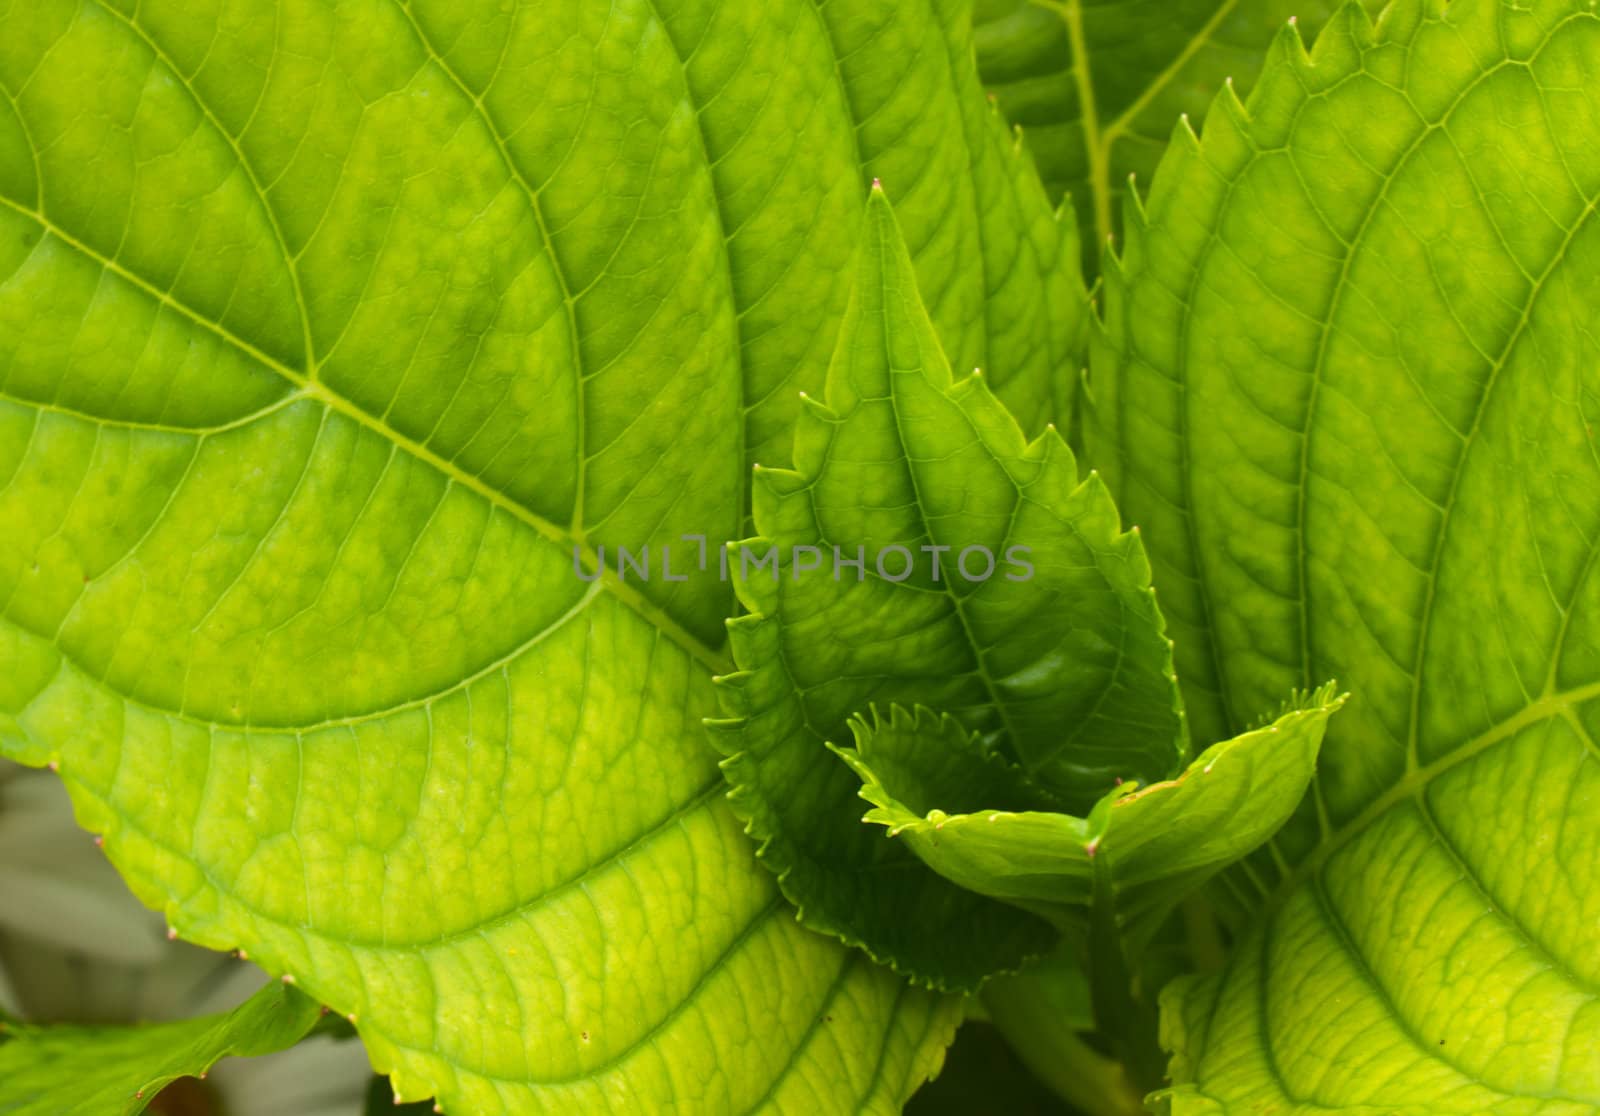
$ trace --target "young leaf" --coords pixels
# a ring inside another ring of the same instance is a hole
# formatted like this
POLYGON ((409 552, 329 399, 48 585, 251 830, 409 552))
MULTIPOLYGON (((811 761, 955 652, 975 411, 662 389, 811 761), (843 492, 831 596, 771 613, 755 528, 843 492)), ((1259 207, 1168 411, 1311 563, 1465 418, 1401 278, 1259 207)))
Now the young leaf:
MULTIPOLYGON (((1186 113, 1198 124, 1214 92, 1230 79, 1241 92, 1253 84, 1272 32, 1292 17, 1312 32, 1336 9, 1339 0, 1167 0, 1161 3, 1098 3, 1087 0, 977 0, 976 39, 979 70, 1007 117, 1022 127, 1051 197, 1070 195, 1081 223, 1083 244, 1091 266, 1113 232, 1117 209, 1130 174, 1147 184, 1160 159, 1174 121, 1186 113)), ((1376 12, 1382 0, 1364 0, 1376 12)))
POLYGON ((142 1027, 33 1026, 0 1022, 0 1111, 12 1116, 137 1116, 164 1087, 180 1077, 203 1075, 222 1057, 253 1057, 288 1049, 305 1036, 321 1019, 321 1008, 313 1000, 280 982, 272 982, 234 1011, 202 1018, 142 1027))
POLYGON ((1259 908, 1224 973, 1184 985, 1167 1001, 1167 1039, 1176 1048, 1174 1112, 1588 1113, 1600 1102, 1600 879, 1590 868, 1600 854, 1600 460, 1594 435, 1600 407, 1600 84, 1600 16, 1584 0, 1396 0, 1374 27, 1357 8, 1343 10, 1307 54, 1292 30, 1280 36, 1247 108, 1225 94, 1209 115, 1203 141, 1180 129, 1144 207, 1129 206, 1127 251, 1108 275, 1104 336, 1093 366, 1092 450, 1151 544, 1196 726, 1227 726, 1280 689, 1335 675, 1357 696, 1330 728, 1313 797, 1266 857, 1233 881, 1259 908))
POLYGON ((1180 900, 1211 875, 1257 849, 1287 821, 1309 787, 1326 724, 1342 701, 1326 688, 1268 725, 1210 747, 1174 778, 1140 786, 1130 783, 1110 791, 1083 817, 1052 811, 1036 799, 1029 807, 1025 788, 1007 784, 1002 768, 960 721, 919 709, 914 715, 894 706, 887 717, 853 719, 856 748, 839 752, 862 779, 861 797, 874 805, 864 820, 884 827, 937 873, 967 889, 1022 907, 1061 925, 1087 929, 1092 905, 1110 901, 1127 950, 1136 954, 1180 900))
POLYGON ((1072 453, 1052 429, 1031 445, 977 374, 955 383, 918 296, 914 273, 887 200, 875 190, 859 257, 855 290, 828 378, 826 407, 814 403, 796 430, 796 470, 759 471, 754 516, 765 537, 740 545, 731 561, 749 615, 729 624, 740 672, 722 680, 729 720, 721 727, 734 803, 806 924, 865 946, 873 955, 936 987, 969 987, 997 969, 1012 967, 1050 941, 1045 926, 948 884, 921 866, 909 852, 862 825, 855 777, 826 754, 825 743, 845 741, 848 716, 874 702, 929 703, 951 711, 1013 757, 1061 803, 1086 809, 1120 778, 1156 779, 1173 769, 1186 745, 1166 638, 1138 538, 1119 531, 1117 514, 1097 477, 1080 482, 1072 453), (759 569, 751 563, 769 555, 777 565, 759 569))
POLYGON ((904 183, 919 275, 950 351, 1013 373, 1001 390, 1040 424, 1077 357, 1084 316, 1069 241, 978 87, 961 3, 661 0, 433 0, 221 5, 182 0, 39 0, 5 10, 0 62, 0 750, 35 765, 58 763, 80 812, 135 889, 191 941, 247 953, 358 1022, 369 1051, 406 1099, 433 1094, 459 1113, 685 1108, 708 1114, 804 1104, 844 1111, 891 1108, 935 1067, 956 1010, 798 927, 731 815, 703 729, 732 595, 713 572, 678 581, 695 552, 682 535, 728 538, 743 529, 749 460, 785 458, 798 389, 820 385, 840 319, 869 176, 904 183), (622 580, 615 548, 650 546, 655 577, 622 580), (585 580, 605 549, 611 572, 585 580))

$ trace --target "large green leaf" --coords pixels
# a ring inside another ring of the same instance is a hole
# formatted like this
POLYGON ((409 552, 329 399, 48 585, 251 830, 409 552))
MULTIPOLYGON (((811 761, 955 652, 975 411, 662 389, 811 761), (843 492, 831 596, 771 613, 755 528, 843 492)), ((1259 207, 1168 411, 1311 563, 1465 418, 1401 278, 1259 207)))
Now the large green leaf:
POLYGON ((435 1093, 455 1112, 890 1110, 935 1066, 955 1010, 797 925, 729 810, 703 730, 732 596, 713 571, 680 582, 662 577, 661 547, 673 542, 680 575, 695 551, 680 535, 732 538, 745 520, 747 462, 785 459, 798 389, 822 384, 871 174, 897 185, 943 344, 965 364, 994 365, 1006 399, 1037 426, 1064 397, 1084 319, 1073 243, 978 87, 963 3, 499 0, 19 0, 0 7, 0 750, 35 766, 53 761, 129 883, 188 939, 248 954, 357 1020, 375 1062, 407 1097, 435 1093), (654 580, 618 576, 615 548, 656 548, 654 580), (579 579, 605 548, 611 573, 579 579))
POLYGON ((1142 1082, 1146 1092, 1166 1081, 1165 1058, 1155 1042, 1154 994, 1166 981, 1167 962, 1155 946, 1158 933, 1172 930, 1169 915, 1203 883, 1268 843, 1294 812, 1310 783, 1328 719, 1342 703, 1331 686, 1291 700, 1275 720, 1210 748, 1174 777, 1143 786, 1128 782, 1111 789, 1082 817, 1054 810, 1025 778, 952 717, 900 710, 852 720, 856 749, 836 749, 862 779, 861 797, 874 805, 863 820, 883 826, 931 869, 959 886, 1045 918, 1064 931, 1063 941, 1092 989, 1097 1031, 1116 1053, 1122 1069, 1112 1074, 1076 1037, 1066 1016, 1039 1035, 1026 1032, 1048 1007, 1061 970, 1032 971, 985 986, 985 1004, 1013 1012, 1005 1031, 1034 1062, 1060 1062, 1051 1078, 1076 1079, 1096 1100, 1065 1090, 1091 1111, 1120 1107, 1130 1098, 1115 1082, 1142 1082))
MULTIPOLYGON (((1241 91, 1253 83, 1274 31, 1293 18, 1307 31, 1316 29, 1337 8, 1339 0, 978 0, 976 42, 980 71, 1009 119, 1023 127, 1052 198, 1070 194, 1077 210, 1086 251, 1096 254, 1113 232, 1122 193, 1130 175, 1148 182, 1181 115, 1199 122, 1216 91, 1230 78, 1241 91)), ((1383 0, 1364 0, 1376 12, 1383 0)))
POLYGON ((231 1013, 145 1027, 39 1027, 0 1023, 0 1112, 12 1116, 137 1116, 168 1083, 185 1076, 203 1076, 221 1057, 258 1056, 286 1049, 304 1037, 321 1018, 321 1008, 315 1001, 281 983, 273 982, 231 1013))
POLYGON ((1087 931, 1094 912, 1115 922, 1125 949, 1137 954, 1180 900, 1210 876, 1262 846, 1287 821, 1309 786, 1328 719, 1342 701, 1326 688, 1264 726, 1208 748, 1180 773, 1142 787, 1132 781, 1108 791, 1084 817, 1054 811, 1013 783, 975 737, 954 718, 893 708, 888 715, 853 720, 856 748, 841 753, 862 778, 861 797, 873 805, 863 820, 884 827, 936 872, 963 887, 1087 931))
POLYGON ((1276 848, 1236 882, 1260 906, 1225 974, 1185 985, 1169 1002, 1168 1037, 1177 1050, 1175 1112, 1593 1113, 1600 1104, 1600 823, 1600 459, 1600 222, 1600 19, 1586 0, 1397 0, 1375 28, 1349 8, 1323 32, 1309 58, 1292 32, 1281 36, 1247 109, 1225 95, 1209 116, 1203 140, 1175 143, 1143 209, 1130 209, 1127 253, 1108 275, 1105 340, 1093 364, 1092 447, 1129 517, 1146 528, 1195 726, 1227 726, 1281 688, 1336 674, 1355 696, 1330 728, 1314 793, 1276 848))
POLYGON ((970 987, 995 970, 1014 966, 1049 943, 1047 927, 947 883, 859 819, 858 780, 824 748, 848 740, 847 718, 875 702, 927 703, 950 711, 1012 757, 1061 803, 1086 809, 1120 778, 1156 779, 1172 770, 1187 747, 1167 640, 1137 536, 1125 533, 1098 477, 1081 481, 1072 453, 1053 428, 1030 444, 978 374, 955 381, 917 293, 915 275, 887 201, 876 189, 861 247, 857 283, 827 382, 827 400, 803 414, 796 435, 796 470, 759 471, 754 516, 764 537, 743 544, 733 565, 749 614, 729 625, 740 672, 723 679, 729 719, 723 726, 733 800, 805 923, 865 946, 873 955, 937 987, 970 987), (772 557, 765 571, 746 562, 772 557))

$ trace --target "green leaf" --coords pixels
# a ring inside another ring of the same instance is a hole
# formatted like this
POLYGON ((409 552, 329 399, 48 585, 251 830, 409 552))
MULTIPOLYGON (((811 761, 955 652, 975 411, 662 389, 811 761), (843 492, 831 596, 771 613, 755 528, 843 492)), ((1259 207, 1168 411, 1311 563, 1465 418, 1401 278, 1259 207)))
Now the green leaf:
MULTIPOLYGON (((1311 33, 1339 6, 1334 0, 978 0, 976 42, 980 72, 1008 118, 1025 129, 1028 143, 1052 198, 1071 195, 1077 209, 1089 265, 1113 233, 1122 194, 1130 175, 1149 183, 1175 122, 1186 113, 1197 125, 1215 93, 1229 80, 1242 92, 1253 84, 1273 32, 1292 19, 1311 33)), ((1383 0, 1364 0, 1376 12, 1383 0)))
POLYGON ((901 184, 918 274, 949 352, 1000 370, 1001 394, 1036 426, 1066 401, 1086 317, 1073 242, 977 85, 964 4, 562 0, 516 5, 484 0, 227 3, 217 0, 39 0, 0 6, 0 751, 34 765, 54 763, 130 885, 188 940, 247 953, 358 1022, 373 1059, 407 1098, 434 1094, 463 1114, 626 1109, 888 1111, 935 1068, 958 1010, 798 926, 731 814, 705 732, 732 596, 712 569, 680 582, 662 576, 663 546, 682 574, 696 551, 682 536, 734 537, 746 523, 748 462, 786 460, 798 389, 819 387, 843 312, 869 177, 901 184), (649 547, 657 577, 622 579, 616 549, 649 547))
POLYGON ((742 544, 730 563, 749 614, 729 625, 740 672, 722 680, 729 720, 721 727, 734 802, 804 923, 866 947, 872 955, 936 987, 970 987, 995 970, 1013 967, 1049 943, 1048 927, 945 883, 901 849, 861 825, 855 777, 827 756, 824 744, 846 740, 848 716, 876 702, 926 703, 950 710, 1010 755, 1063 804, 1089 806, 1120 778, 1154 779, 1169 773, 1186 748, 1170 653, 1137 536, 1119 532, 1117 514, 1097 477, 1080 482, 1072 453, 1053 429, 1030 444, 978 374, 956 383, 918 296, 915 276, 887 201, 875 190, 861 247, 855 290, 827 382, 827 405, 812 403, 796 431, 796 470, 760 470, 755 495, 755 521, 764 538, 742 544))
POLYGON ((321 1018, 321 1006, 294 989, 274 981, 232 1012, 179 1022, 141 1027, 32 1026, 14 1023, 0 1023, 0 1111, 10 1116, 133 1116, 142 1112, 164 1087, 180 1077, 202 1076, 222 1057, 254 1057, 288 1049, 306 1035, 321 1018))
POLYGON ((1129 782, 1108 792, 1085 817, 1050 811, 1010 785, 975 736, 952 717, 894 707, 887 716, 852 720, 857 749, 840 753, 862 779, 861 797, 874 805, 863 820, 886 828, 940 875, 972 891, 1034 911, 1058 924, 1087 930, 1093 905, 1110 902, 1125 949, 1136 955, 1180 900, 1208 877, 1263 845, 1289 818, 1309 786, 1328 719, 1342 702, 1326 687, 1266 726, 1210 747, 1175 777, 1141 786, 1129 782))
POLYGON ((1313 795, 1275 845, 1283 861, 1260 857, 1231 881, 1257 909, 1225 972, 1183 985, 1167 1000, 1167 1041, 1176 1048, 1174 1112, 1580 1113, 1600 1105, 1600 879, 1591 869, 1600 853, 1600 467, 1595 424, 1600 412, 1600 84, 1600 16, 1581 0, 1398 0, 1376 25, 1347 8, 1306 53, 1295 34, 1281 35, 1247 108, 1225 94, 1209 115, 1203 142, 1180 133, 1142 207, 1130 207, 1127 252, 1107 277, 1105 335, 1093 362, 1091 444, 1128 517, 1145 526, 1196 729, 1230 725, 1281 689, 1336 674, 1356 696, 1329 730, 1313 795))

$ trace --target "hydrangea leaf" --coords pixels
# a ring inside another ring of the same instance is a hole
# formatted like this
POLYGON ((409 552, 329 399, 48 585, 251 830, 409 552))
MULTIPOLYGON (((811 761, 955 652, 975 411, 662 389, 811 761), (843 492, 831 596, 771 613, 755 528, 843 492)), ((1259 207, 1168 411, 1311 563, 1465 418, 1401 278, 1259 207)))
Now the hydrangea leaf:
POLYGON ((740 672, 722 680, 728 718, 720 727, 733 801, 805 924, 836 934, 935 987, 972 987, 985 975, 1017 964, 1049 943, 1048 927, 946 883, 902 849, 861 824, 856 778, 824 748, 848 739, 847 718, 875 702, 926 703, 950 710, 1065 803, 1089 806, 1120 778, 1155 779, 1169 772, 1187 747, 1170 653, 1138 537, 1121 532, 1116 511, 1097 477, 1080 481, 1073 455, 1053 428, 1030 444, 979 374, 955 381, 918 295, 913 268, 883 191, 873 191, 854 293, 828 378, 826 405, 813 402, 796 429, 796 470, 759 470, 754 506, 761 538, 741 544, 730 562, 749 614, 729 624, 740 672))
MULTIPOLYGON (((980 72, 1008 118, 1023 128, 1051 197, 1072 196, 1088 253, 1098 253, 1111 235, 1124 187, 1131 175, 1148 182, 1160 159, 1174 122, 1186 113, 1198 124, 1216 91, 1230 79, 1241 92, 1254 82, 1273 32, 1293 18, 1307 31, 1316 30, 1339 5, 1334 0, 978 0, 976 42, 980 72)), ((1376 12, 1383 0, 1364 0, 1376 12)))
POLYGON ((287 1049, 306 1036, 322 1017, 321 1007, 310 998, 279 982, 271 983, 230 1013, 142 1027, 33 1026, 17 1023, 0 1023, 0 1111, 12 1116, 136 1116, 171 1082, 181 1077, 203 1076, 221 1058, 259 1056, 287 1049))
POLYGON ((1330 727, 1312 796, 1265 857, 1231 880, 1255 911, 1224 973, 1179 985, 1167 1001, 1167 1040, 1176 1048, 1174 1112, 1581 1113, 1600 1106, 1600 825, 1600 453, 1600 299, 1600 15, 1580 0, 1397 0, 1376 24, 1346 8, 1307 51, 1292 31, 1280 36, 1247 107, 1225 94, 1209 115, 1202 141, 1180 128, 1144 206, 1129 207, 1127 251, 1108 273, 1104 333, 1093 363, 1092 449, 1129 517, 1145 526, 1196 729, 1226 726, 1273 691, 1336 675, 1356 696, 1330 727))
POLYGON ((683 581, 577 577, 620 547, 662 547, 743 530, 749 461, 786 459, 797 389, 820 386, 843 311, 869 176, 905 183, 905 216, 942 342, 965 362, 995 365, 1007 401, 1038 424, 1064 399, 1086 319, 1073 242, 976 83, 965 4, 917 3, 397 0, 44 0, 0 5, 0 750, 28 764, 57 763, 80 812, 136 891, 189 940, 247 953, 357 1021, 375 1062, 408 1098, 437 1093, 449 1111, 889 1111, 935 1067, 957 1011, 797 925, 729 810, 705 731, 732 593, 712 572, 683 581))
POLYGON ((1212 875, 1262 846, 1290 817, 1309 786, 1328 719, 1343 701, 1324 688, 1269 724, 1212 746, 1174 777, 1140 786, 1131 782, 1108 791, 1084 817, 1056 812, 1015 783, 977 737, 953 717, 892 707, 888 714, 852 719, 856 748, 839 752, 862 779, 861 797, 874 806, 863 817, 906 844, 929 868, 962 887, 1037 913, 1057 924, 1087 932, 1095 903, 1109 904, 1127 950, 1135 955, 1177 903, 1212 875))

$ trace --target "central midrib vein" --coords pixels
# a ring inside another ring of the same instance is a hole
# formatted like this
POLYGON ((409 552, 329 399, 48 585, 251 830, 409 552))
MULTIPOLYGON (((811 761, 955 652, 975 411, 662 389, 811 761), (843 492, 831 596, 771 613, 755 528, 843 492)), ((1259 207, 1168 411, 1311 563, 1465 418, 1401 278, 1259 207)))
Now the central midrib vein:
POLYGON ((1097 237, 1102 246, 1113 235, 1111 149, 1120 137, 1129 132, 1142 114, 1209 42, 1240 1, 1224 0, 1200 28, 1193 32, 1182 50, 1157 74, 1152 76, 1139 95, 1112 120, 1102 126, 1093 81, 1093 68, 1082 18, 1082 0, 1033 0, 1034 4, 1056 13, 1062 20, 1068 36, 1073 80, 1078 95, 1090 194, 1097 237))
POLYGON ((1081 0, 1066 0, 1053 5, 1063 21, 1068 35, 1072 58, 1073 78, 1078 94, 1090 183, 1089 192, 1092 199, 1098 246, 1104 246, 1112 234, 1112 217, 1109 190, 1109 163, 1107 146, 1103 141, 1087 43, 1082 20, 1081 0))
POLYGON ((593 569, 600 571, 601 582, 609 592, 713 673, 730 672, 732 663, 721 650, 710 648, 659 606, 607 569, 582 534, 549 521, 427 446, 398 431, 319 381, 293 368, 196 311, 50 221, 46 216, 0 195, 0 204, 36 221, 53 236, 145 293, 163 306, 180 315, 286 380, 304 395, 396 445, 410 455, 436 469, 450 481, 474 493, 564 549, 571 549, 593 569))

